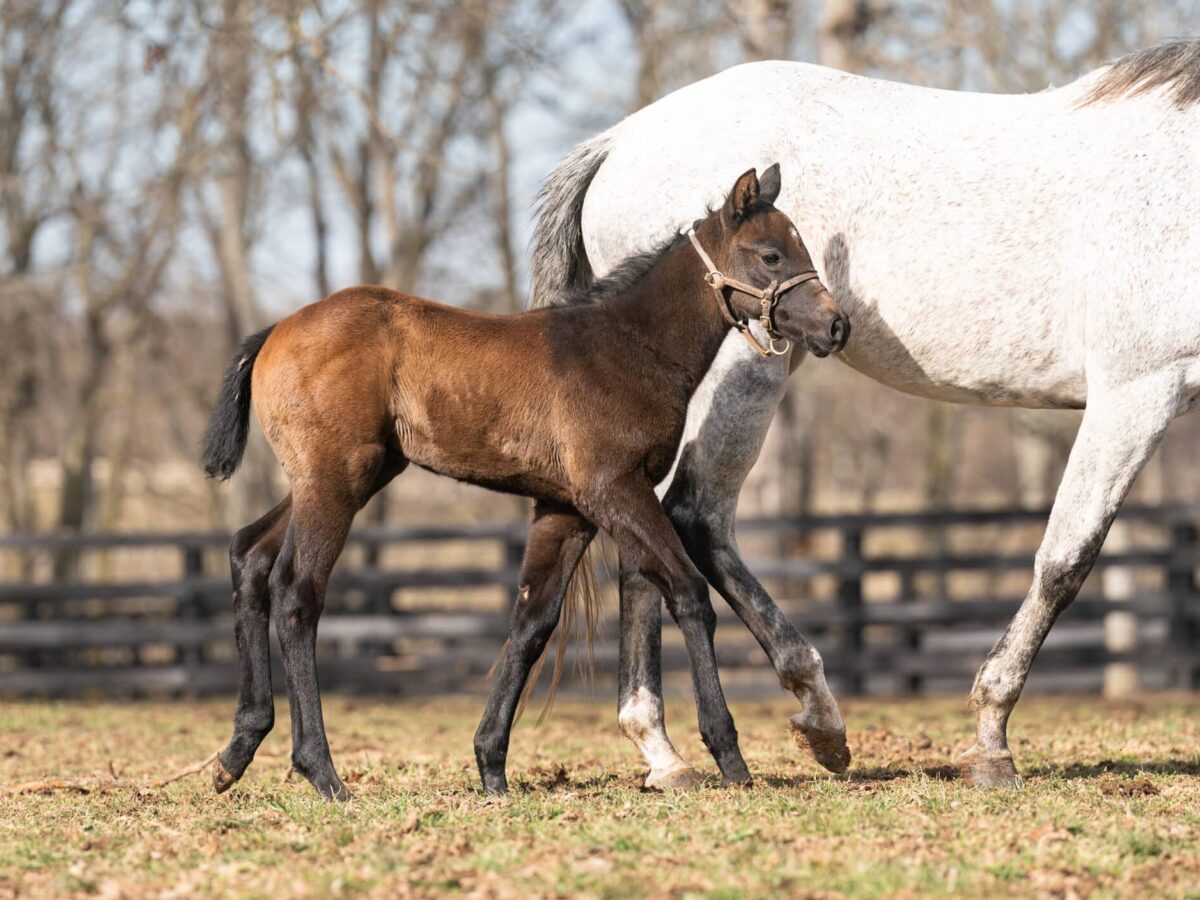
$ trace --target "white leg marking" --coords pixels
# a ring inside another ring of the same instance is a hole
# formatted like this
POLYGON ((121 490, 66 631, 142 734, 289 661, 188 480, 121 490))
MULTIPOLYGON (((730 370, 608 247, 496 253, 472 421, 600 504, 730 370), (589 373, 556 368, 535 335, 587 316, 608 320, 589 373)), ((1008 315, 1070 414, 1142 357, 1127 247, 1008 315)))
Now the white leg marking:
POLYGON ((640 686, 630 698, 619 709, 618 720, 622 731, 638 748, 651 770, 647 780, 647 787, 656 786, 651 783, 676 772, 692 772, 691 768, 676 751, 665 730, 661 699, 645 688, 640 686))

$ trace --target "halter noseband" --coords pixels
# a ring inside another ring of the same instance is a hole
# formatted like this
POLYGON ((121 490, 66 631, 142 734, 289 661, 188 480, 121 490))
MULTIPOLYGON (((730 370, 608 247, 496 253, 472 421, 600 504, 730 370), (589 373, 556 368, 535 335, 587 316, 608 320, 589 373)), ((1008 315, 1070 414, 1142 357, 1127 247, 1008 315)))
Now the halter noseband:
POLYGON ((685 232, 707 269, 704 279, 717 295, 719 307, 725 320, 743 335, 754 350, 764 357, 785 355, 791 348, 791 341, 785 338, 777 331, 774 320, 774 311, 780 295, 800 285, 819 278, 816 270, 807 270, 781 283, 773 281, 763 290, 727 277, 719 271, 700 243, 693 227, 685 232), (758 320, 768 334, 768 346, 762 346, 752 333, 747 322, 740 319, 735 315, 729 297, 725 291, 726 287, 746 294, 760 300, 762 309, 758 320), (783 340, 782 347, 776 347, 776 340, 783 340))

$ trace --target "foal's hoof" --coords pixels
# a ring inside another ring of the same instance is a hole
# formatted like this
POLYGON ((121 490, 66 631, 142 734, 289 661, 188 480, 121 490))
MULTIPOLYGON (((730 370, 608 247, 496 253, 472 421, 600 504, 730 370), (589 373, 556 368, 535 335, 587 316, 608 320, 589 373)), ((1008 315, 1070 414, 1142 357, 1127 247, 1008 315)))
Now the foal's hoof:
POLYGON ((846 742, 844 730, 819 728, 802 724, 799 716, 793 716, 790 721, 792 740, 798 748, 810 754, 816 762, 829 771, 838 774, 846 773, 851 760, 851 754, 846 742))
POLYGON ((729 776, 724 776, 722 780, 722 786, 728 788, 749 788, 753 787, 753 778, 747 773, 743 775, 729 776))
POLYGON ((644 789, 657 791, 678 790, 691 790, 703 784, 703 778, 696 770, 689 766, 685 766, 665 771, 652 770, 647 776, 644 783, 644 789))
POLYGON ((346 802, 352 799, 352 794, 345 786, 332 768, 323 773, 311 774, 305 771, 293 761, 285 780, 292 772, 296 772, 304 776, 323 799, 338 802, 346 802))
POLYGON ((314 785, 320 795, 325 799, 337 802, 347 802, 351 800, 353 795, 340 780, 336 779, 323 785, 314 785))
POLYGON ((973 747, 958 758, 957 763, 965 781, 975 786, 989 788, 1016 788, 1021 786, 1022 780, 1008 751, 987 753, 977 748, 973 747))
POLYGON ((222 794, 235 784, 239 779, 228 771, 219 758, 214 763, 212 778, 214 790, 218 794, 222 794))

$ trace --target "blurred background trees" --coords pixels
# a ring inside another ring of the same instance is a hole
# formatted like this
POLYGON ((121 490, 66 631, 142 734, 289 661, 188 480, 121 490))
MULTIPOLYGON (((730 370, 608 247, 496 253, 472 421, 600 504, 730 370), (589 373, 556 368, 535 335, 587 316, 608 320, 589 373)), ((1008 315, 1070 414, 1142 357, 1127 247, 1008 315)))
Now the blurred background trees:
MULTIPOLYGON (((413 0, 265 0, 142 0, 7 0, 0 8, 0 530, 159 528, 245 522, 281 490, 274 462, 258 437, 243 474, 228 486, 205 485, 193 459, 222 368, 241 337, 333 289, 368 281, 475 307, 507 312, 524 305, 529 203, 539 181, 574 143, 673 89, 740 61, 776 57, 816 61, 857 72, 946 88, 1024 92, 1060 84, 1129 49, 1190 29, 1200 4, 1176 0, 1147 7, 1129 0, 697 0, 413 0)), ((835 364, 805 364, 796 377, 745 500, 752 511, 1045 503, 1050 499, 1077 423, 1076 415, 952 407, 905 398, 835 364)), ((436 497, 399 484, 372 512, 377 520, 421 517, 477 518, 513 513, 505 502, 439 482, 436 497)), ((1185 418, 1137 488, 1152 501, 1167 479, 1178 496, 1194 496, 1198 479, 1181 448, 1200 427, 1185 418)))

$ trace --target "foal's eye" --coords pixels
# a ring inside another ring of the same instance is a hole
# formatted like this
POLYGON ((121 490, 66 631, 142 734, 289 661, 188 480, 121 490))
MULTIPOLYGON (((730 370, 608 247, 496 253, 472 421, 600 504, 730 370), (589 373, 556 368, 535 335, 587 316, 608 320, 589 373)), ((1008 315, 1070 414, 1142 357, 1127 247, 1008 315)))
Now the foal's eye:
POLYGON ((775 265, 779 263, 781 258, 779 253, 773 251, 769 251, 762 254, 761 258, 764 263, 768 265, 775 265))

